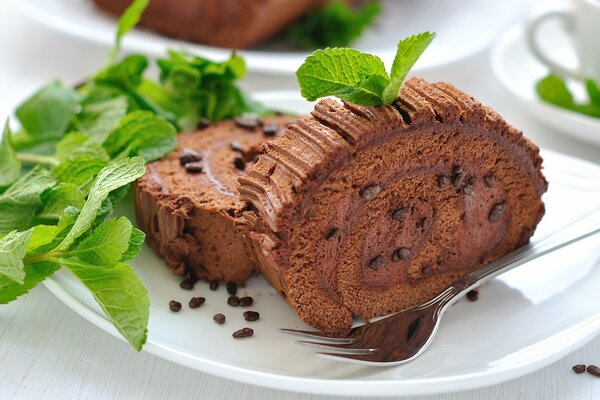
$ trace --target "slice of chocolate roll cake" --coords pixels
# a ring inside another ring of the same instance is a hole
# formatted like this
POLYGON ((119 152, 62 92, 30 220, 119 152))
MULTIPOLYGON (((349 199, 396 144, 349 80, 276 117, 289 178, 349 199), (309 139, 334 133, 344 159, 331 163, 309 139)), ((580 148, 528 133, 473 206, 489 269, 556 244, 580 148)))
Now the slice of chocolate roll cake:
POLYGON ((189 270, 197 279, 220 280, 242 284, 254 269, 254 265, 248 256, 242 236, 237 233, 233 220, 240 215, 247 205, 239 199, 237 178, 254 162, 260 144, 277 135, 289 123, 295 120, 291 117, 282 116, 259 120, 255 118, 238 118, 234 121, 223 121, 196 132, 178 134, 178 148, 163 159, 147 164, 147 173, 136 183, 136 212, 139 225, 146 234, 149 243, 176 275, 185 275, 189 270))
POLYGON ((396 102, 389 106, 366 107, 328 99, 318 102, 310 117, 303 118, 288 127, 282 137, 260 146, 264 155, 239 179, 241 199, 253 205, 239 221, 258 269, 280 293, 305 323, 324 331, 342 333, 350 330, 353 314, 368 319, 419 304, 431 298, 461 277, 527 243, 544 212, 541 196, 546 190, 538 148, 491 110, 447 83, 431 83, 414 77, 405 83, 396 102))

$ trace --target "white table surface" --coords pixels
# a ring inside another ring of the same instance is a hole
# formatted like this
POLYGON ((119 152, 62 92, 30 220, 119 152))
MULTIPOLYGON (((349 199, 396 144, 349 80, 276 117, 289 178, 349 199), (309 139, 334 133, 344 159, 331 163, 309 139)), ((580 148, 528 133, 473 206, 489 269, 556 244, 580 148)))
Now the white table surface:
MULTIPOLYGON (((0 306, 0 399, 254 399, 321 400, 333 397, 292 393, 238 383, 188 369, 146 353, 137 353, 128 345, 95 327, 60 302, 45 287, 40 286, 24 297, 8 305, 0 306)), ((68 83, 75 83, 91 73, 105 60, 106 50, 36 25, 12 9, 6 0, 0 0, 0 118, 5 119, 20 101, 49 79, 58 78, 68 83)), ((476 390, 421 398, 443 400, 490 399, 600 399, 600 379, 587 374, 577 375, 571 372, 571 366, 579 363, 600 365, 600 336, 590 343, 550 366, 521 378, 497 385, 476 390)), ((488 51, 454 65, 426 73, 425 78, 450 81, 496 109, 509 121, 520 128, 539 145, 600 163, 600 148, 562 136, 530 119, 524 110, 518 109, 495 80, 490 70, 488 51)), ((296 88, 295 81, 253 75, 245 83, 247 90, 296 88)))

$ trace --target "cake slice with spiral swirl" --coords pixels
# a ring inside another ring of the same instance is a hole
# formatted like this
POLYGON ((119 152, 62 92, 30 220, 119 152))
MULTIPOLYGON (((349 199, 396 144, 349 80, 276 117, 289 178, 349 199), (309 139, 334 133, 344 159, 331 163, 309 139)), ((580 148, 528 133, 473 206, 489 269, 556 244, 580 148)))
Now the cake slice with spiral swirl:
POLYGON ((526 244, 544 213, 541 197, 548 185, 541 172, 539 149, 492 110, 447 83, 431 83, 414 77, 405 83, 396 102, 391 106, 367 107, 325 99, 317 103, 311 116, 299 120, 288 127, 282 137, 261 146, 263 156, 239 179, 241 199, 252 205, 238 221, 255 263, 261 272, 306 323, 326 332, 343 333, 351 328, 353 314, 367 319, 397 311, 426 301, 466 274, 526 244))

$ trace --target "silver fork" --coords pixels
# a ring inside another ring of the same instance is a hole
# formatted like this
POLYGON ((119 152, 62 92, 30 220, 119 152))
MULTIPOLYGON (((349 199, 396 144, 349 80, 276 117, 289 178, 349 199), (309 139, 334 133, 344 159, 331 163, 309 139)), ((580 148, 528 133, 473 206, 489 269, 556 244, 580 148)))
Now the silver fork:
POLYGON ((443 314, 450 306, 471 290, 501 274, 527 262, 600 232, 600 208, 542 239, 524 246, 489 264, 470 273, 429 301, 420 305, 354 328, 350 332, 347 337, 334 337, 325 333, 290 329, 279 329, 283 332, 319 341, 298 340, 296 343, 315 347, 323 351, 318 354, 339 360, 382 366, 399 365, 413 360, 423 353, 431 343, 437 331, 443 314))

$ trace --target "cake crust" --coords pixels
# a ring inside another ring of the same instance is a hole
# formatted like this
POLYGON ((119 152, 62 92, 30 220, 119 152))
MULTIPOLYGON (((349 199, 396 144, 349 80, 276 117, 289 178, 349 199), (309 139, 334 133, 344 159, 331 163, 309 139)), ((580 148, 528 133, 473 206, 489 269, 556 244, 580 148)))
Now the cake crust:
POLYGON ((343 333, 351 328, 353 314, 367 319, 403 309, 426 301, 469 272, 527 243, 544 212, 541 196, 546 190, 538 148, 491 110, 447 83, 431 83, 415 77, 405 83, 394 106, 364 107, 327 99, 319 102, 311 115, 289 126, 282 137, 261 147, 264 156, 239 179, 241 198, 254 206, 238 220, 258 269, 289 303, 303 321, 323 331, 343 333))
POLYGON ((281 116, 267 118, 255 127, 233 121, 223 121, 196 132, 178 134, 177 149, 162 159, 148 164, 146 174, 136 182, 136 213, 139 226, 147 235, 147 241, 176 276, 190 274, 199 279, 220 280, 242 284, 255 268, 247 253, 243 239, 235 226, 235 218, 241 215, 247 204, 239 199, 237 178, 252 165, 258 152, 258 146, 276 134, 295 118, 281 116), (194 162, 193 169, 185 161, 194 162))

